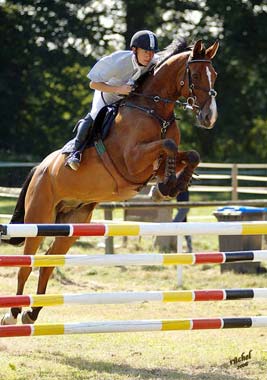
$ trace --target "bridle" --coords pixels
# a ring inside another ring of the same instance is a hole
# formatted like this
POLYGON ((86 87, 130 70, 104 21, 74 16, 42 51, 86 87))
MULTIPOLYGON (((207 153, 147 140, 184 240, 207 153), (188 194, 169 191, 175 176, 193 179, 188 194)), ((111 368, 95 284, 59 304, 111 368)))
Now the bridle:
MULTIPOLYGON (((180 86, 183 87, 187 77, 189 90, 190 95, 187 97, 185 102, 178 100, 174 100, 162 97, 158 95, 148 95, 141 93, 135 92, 135 88, 133 86, 133 90, 129 95, 139 96, 145 98, 150 99, 156 103, 161 102, 167 104, 171 103, 183 108, 185 110, 187 109, 196 111, 196 114, 199 114, 200 110, 200 106, 198 104, 197 97, 194 90, 200 90, 208 93, 211 98, 215 98, 217 96, 217 92, 212 88, 207 89, 199 86, 196 86, 193 82, 191 73, 190 68, 190 64, 202 62, 208 63, 212 65, 211 60, 203 59, 188 59, 184 75, 183 80, 180 81, 180 86)), ((150 108, 134 104, 135 103, 129 102, 126 97, 120 104, 120 106, 125 106, 138 109, 148 114, 156 119, 160 122, 161 126, 161 138, 165 138, 166 133, 168 128, 177 118, 173 115, 167 120, 163 119, 160 115, 157 114, 155 110, 150 108)))
POLYGON ((194 109, 195 107, 198 114, 199 112, 199 108, 200 108, 197 104, 197 97, 194 91, 195 90, 200 90, 208 93, 210 97, 214 98, 218 95, 217 94, 216 90, 212 88, 207 89, 199 86, 196 86, 193 82, 191 73, 190 68, 190 64, 202 62, 212 65, 212 64, 211 60, 203 59, 189 59, 187 62, 183 80, 180 81, 180 85, 182 88, 185 84, 186 77, 187 77, 189 90, 190 94, 187 98, 187 103, 194 109))

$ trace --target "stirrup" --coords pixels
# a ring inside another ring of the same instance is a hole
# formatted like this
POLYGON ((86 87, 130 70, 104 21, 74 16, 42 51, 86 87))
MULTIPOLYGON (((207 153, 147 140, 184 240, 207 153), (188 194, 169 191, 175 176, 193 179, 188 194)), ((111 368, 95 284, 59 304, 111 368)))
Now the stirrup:
POLYGON ((78 150, 77 152, 72 153, 67 160, 66 165, 70 167, 72 170, 77 171, 79 169, 81 161, 81 154, 78 150))

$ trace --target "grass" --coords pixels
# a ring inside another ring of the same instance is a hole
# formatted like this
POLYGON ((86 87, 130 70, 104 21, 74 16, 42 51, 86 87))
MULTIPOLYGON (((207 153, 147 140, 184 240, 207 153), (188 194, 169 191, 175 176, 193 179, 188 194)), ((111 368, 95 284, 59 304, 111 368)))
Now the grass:
MULTIPOLYGON (((256 329, 211 330, 199 331, 161 332, 128 333, 8 338, 0 340, 0 380, 25 380, 31 378, 35 380, 70 380, 74 379, 83 380, 154 380, 158 379, 175 380, 231 380, 238 379, 247 380, 266 379, 267 367, 267 329, 256 329), (251 358, 246 366, 238 369, 237 365, 230 364, 230 360, 240 357, 243 353, 248 354, 251 349, 251 358)), ((267 300, 244 301, 180 303, 150 303, 111 305, 67 305, 55 307, 46 307, 41 312, 37 323, 50 323, 77 322, 95 320, 171 319, 201 317, 266 315, 267 300)), ((75 293, 119 291, 177 290, 176 267, 130 267, 118 266, 114 267, 69 267, 57 269, 50 280, 47 293, 75 293)), ((230 272, 220 273, 220 266, 211 265, 185 266, 183 270, 183 289, 266 287, 267 275, 243 275, 230 272)), ((124 248, 122 238, 115 238, 116 252, 121 253, 146 251, 155 252, 152 238, 139 238, 131 237, 124 248)), ((71 249, 70 253, 103 254, 105 249, 99 243, 105 242, 103 237, 97 238, 83 238, 71 249)), ((0 274, 1 294, 15 294, 17 268, 1 268, 0 274)), ((193 236, 194 251, 218 250, 218 238, 214 236, 204 236, 193 236)), ((198 208, 190 210, 189 221, 215 221, 212 208, 198 208)), ((25 294, 36 293, 38 270, 34 269, 25 288, 25 294)), ((1 254, 19 254, 23 249, 1 245, 1 254)), ((11 213, 12 204, 6 198, 0 207, 4 202, 5 212, 11 213)), ((41 249, 41 253, 46 250, 51 239, 47 239, 41 249)), ((97 219, 104 218, 99 210, 93 215, 97 219)), ((114 218, 122 218, 122 213, 116 210, 114 218)))
POLYGON ((1 198, 0 196, 0 214, 11 214, 13 211, 16 201, 14 198, 3 197, 1 198))

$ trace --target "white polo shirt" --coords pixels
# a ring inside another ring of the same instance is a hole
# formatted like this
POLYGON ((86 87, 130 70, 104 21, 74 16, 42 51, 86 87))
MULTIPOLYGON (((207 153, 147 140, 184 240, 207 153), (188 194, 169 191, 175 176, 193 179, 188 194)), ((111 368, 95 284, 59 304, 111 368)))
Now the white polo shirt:
MULTIPOLYGON (((131 51, 118 51, 100 59, 93 67, 90 71, 87 76, 91 81, 98 82, 103 82, 112 86, 118 86, 126 84, 131 84, 150 69, 152 65, 156 63, 159 57, 155 54, 149 65, 145 66, 139 65, 136 59, 136 55, 131 51)), ((91 113, 92 118, 95 119, 98 112, 105 104, 105 103, 110 104, 122 98, 118 94, 110 93, 103 93, 104 102, 99 91, 95 90, 91 113)))

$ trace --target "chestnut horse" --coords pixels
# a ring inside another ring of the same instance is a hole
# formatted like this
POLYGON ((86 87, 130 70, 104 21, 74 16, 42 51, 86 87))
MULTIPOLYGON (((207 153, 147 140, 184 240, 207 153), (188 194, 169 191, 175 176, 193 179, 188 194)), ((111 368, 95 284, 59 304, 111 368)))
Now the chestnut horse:
MULTIPOLYGON (((160 61, 153 70, 121 104, 113 126, 104 142, 96 141, 96 146, 85 149, 80 169, 76 172, 65 166, 65 157, 59 149, 45 158, 29 175, 23 187, 10 223, 89 223, 94 209, 98 202, 127 200, 135 195, 152 176, 157 177, 158 183, 153 193, 154 199, 175 197, 177 193, 185 190, 199 161, 199 155, 196 151, 178 152, 180 141, 180 132, 176 124, 173 112, 175 105, 180 104, 178 98, 182 97, 186 99, 185 107, 190 108, 196 113, 199 125, 205 128, 212 128, 217 117, 214 85, 216 74, 211 62, 217 51, 219 45, 217 41, 206 50, 200 39, 191 48, 182 43, 174 42, 161 55, 160 61)), ((77 237, 56 237, 46 254, 65 254, 74 243, 77 237)), ((37 294, 45 294, 49 278, 54 268, 40 268, 37 294)), ((39 247, 43 237, 25 238, 23 254, 34 255, 39 247)), ((31 267, 21 267, 18 272, 17 296, 23 294, 24 286, 31 272, 31 267)), ((22 314, 22 323, 35 323, 42 307, 33 307, 31 311, 27 311, 22 314)), ((2 319, 1 324, 15 324, 22 308, 14 307, 2 319)), ((11 238, 8 242, 12 244, 20 244, 24 239, 19 238, 11 238)))

